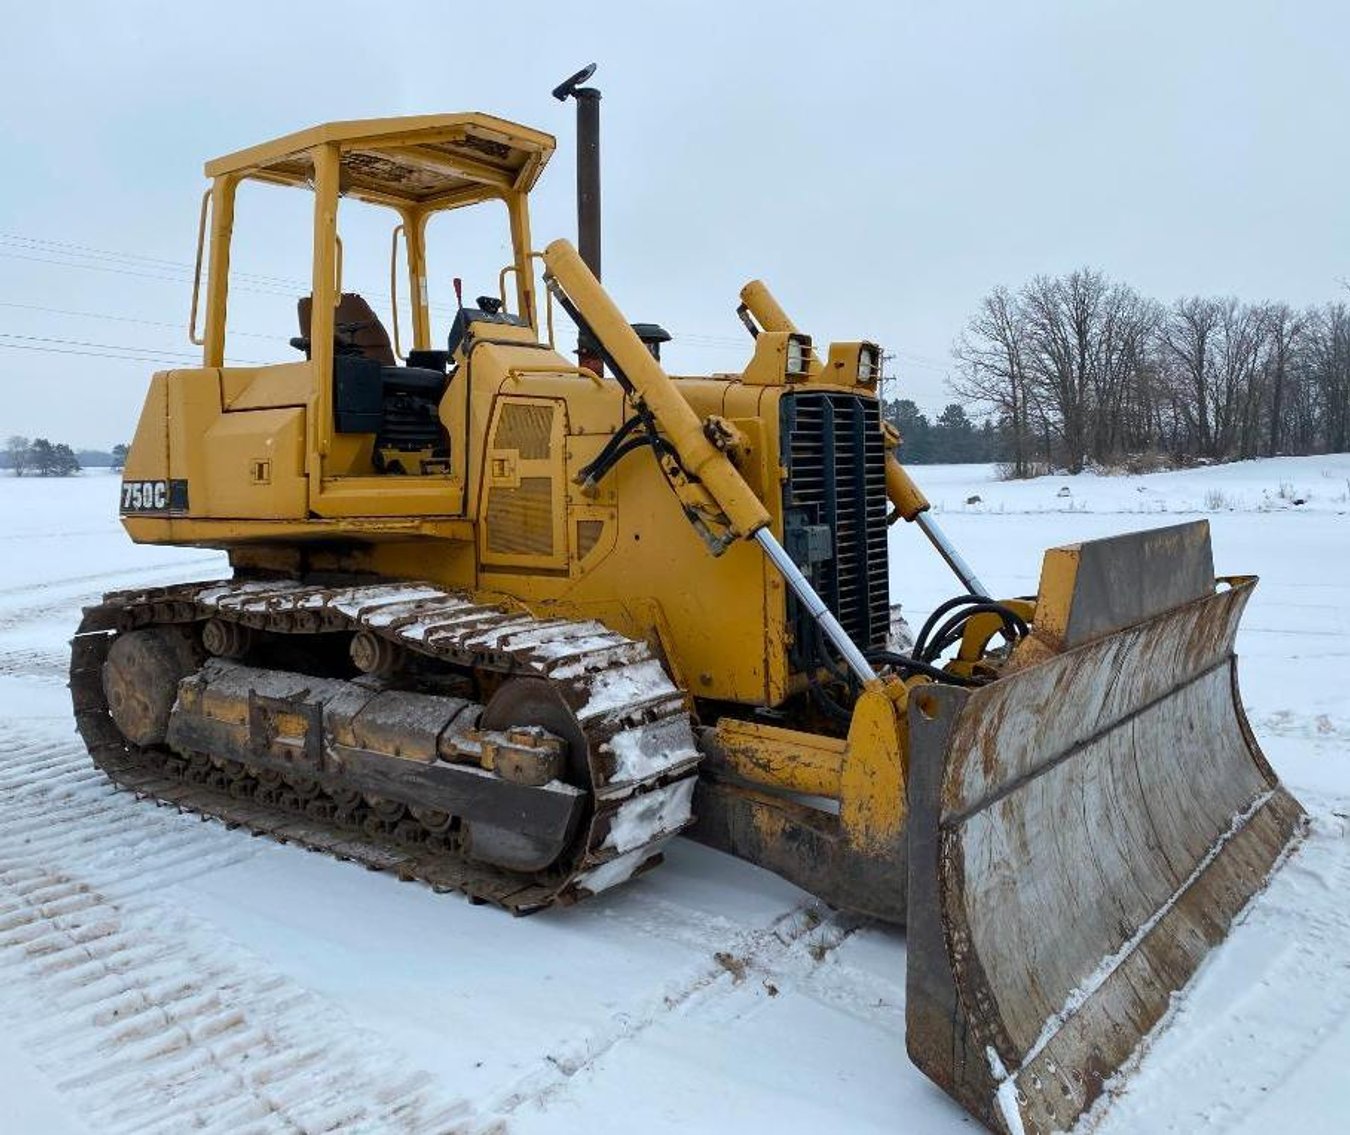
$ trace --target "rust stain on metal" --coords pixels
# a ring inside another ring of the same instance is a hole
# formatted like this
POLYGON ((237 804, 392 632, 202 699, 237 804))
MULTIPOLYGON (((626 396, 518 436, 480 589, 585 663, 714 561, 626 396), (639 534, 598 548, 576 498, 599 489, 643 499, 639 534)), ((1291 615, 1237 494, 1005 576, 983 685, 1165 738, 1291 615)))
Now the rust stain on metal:
POLYGON ((912 715, 910 930, 907 1023, 910 1055, 923 1070, 993 1130, 1006 1130, 1014 1120, 1029 1132, 1067 1131, 1101 1093, 1244 907, 1301 828, 1303 811, 1279 785, 1256 744, 1236 694, 1232 644, 1251 580, 1031 665, 971 694, 944 693, 947 714, 934 722, 912 715), (1018 1116, 1005 1118, 1000 1100, 998 1067, 1013 1080, 1018 1116))

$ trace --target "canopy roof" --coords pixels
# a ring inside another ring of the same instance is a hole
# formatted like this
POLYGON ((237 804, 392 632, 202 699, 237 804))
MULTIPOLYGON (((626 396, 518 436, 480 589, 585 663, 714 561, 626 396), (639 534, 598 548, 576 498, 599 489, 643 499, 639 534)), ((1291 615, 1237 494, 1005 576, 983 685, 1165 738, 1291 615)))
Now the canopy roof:
POLYGON ((205 173, 209 178, 230 175, 306 187, 314 178, 310 149, 332 142, 340 148, 340 184, 343 194, 380 204, 438 208, 458 206, 512 191, 524 192, 531 189, 556 145, 553 136, 479 112, 346 121, 319 125, 206 162, 205 173))

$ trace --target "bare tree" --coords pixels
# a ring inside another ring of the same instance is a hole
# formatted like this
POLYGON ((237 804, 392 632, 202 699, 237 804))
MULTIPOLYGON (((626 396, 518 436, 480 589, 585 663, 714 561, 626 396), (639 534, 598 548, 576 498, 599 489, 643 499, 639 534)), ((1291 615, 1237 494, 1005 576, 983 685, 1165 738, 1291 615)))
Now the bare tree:
POLYGON ((969 401, 991 407, 1008 426, 1014 477, 1026 477, 1030 471, 1030 428, 1029 383, 1024 354, 1025 316, 1017 300, 1001 285, 982 299, 980 309, 953 347, 953 354, 960 367, 958 375, 949 384, 953 392, 969 401))
POLYGON ((1306 316, 1291 309, 1289 305, 1281 302, 1265 304, 1264 314, 1268 347, 1266 361, 1267 382, 1269 394, 1267 454, 1274 457, 1280 450, 1283 423, 1286 412, 1286 398, 1293 362, 1307 323, 1306 316))
POLYGON ((1216 456, 1255 457, 1258 449, 1259 416, 1262 388, 1259 379, 1267 335, 1264 308, 1242 304, 1233 297, 1220 301, 1220 337, 1217 361, 1215 411, 1216 456))
POLYGON ((6 445, 6 451, 10 466, 15 476, 23 476, 30 466, 31 462, 31 444, 28 438, 18 435, 13 435, 8 438, 6 445))
POLYGON ((1128 286, 1113 282, 1097 271, 1086 267, 1061 278, 1036 277, 1019 297, 1026 321, 1024 356, 1033 400, 1042 402, 1063 442, 1065 463, 1073 472, 1081 469, 1089 456, 1103 462, 1114 457, 1123 446, 1126 429, 1124 409, 1149 361, 1150 338, 1159 318, 1159 309, 1128 286))
POLYGON ((1090 458, 1104 464, 1162 448, 1180 457, 1226 458, 1350 448, 1350 305, 1340 303, 1301 313, 1280 302, 1248 304, 1231 297, 1184 297, 1166 308, 1091 268, 1058 277, 1038 276, 1014 294, 1001 286, 988 294, 952 349, 960 371, 950 385, 954 392, 995 412, 1017 476, 1029 473, 1031 449, 1041 444, 1046 457, 1078 472, 1090 458))
POLYGON ((1322 310, 1311 338, 1309 354, 1309 374, 1315 396, 1317 413, 1322 425, 1323 443, 1330 451, 1340 452, 1350 447, 1350 310, 1342 303, 1333 303, 1322 310))
POLYGON ((1082 471, 1088 454, 1092 354, 1094 347, 1093 333, 1097 312, 1107 287, 1104 277, 1088 268, 1060 278, 1037 276, 1022 293, 1022 303, 1027 314, 1030 367, 1034 387, 1043 400, 1063 444, 1065 464, 1072 473, 1082 471))
POLYGON ((1090 354, 1090 377, 1093 396, 1091 410, 1093 428, 1092 456, 1102 463, 1118 456, 1126 446, 1127 422, 1124 407, 1147 373, 1152 334, 1161 315, 1157 305, 1145 299, 1126 285, 1112 284, 1104 294, 1098 306, 1094 337, 1097 346, 1090 354))
POLYGON ((1169 355, 1177 381, 1173 387, 1179 396, 1179 407, 1187 425, 1193 432, 1197 451, 1204 456, 1213 456, 1215 452, 1211 414, 1211 386, 1213 381, 1214 353, 1221 315, 1219 300, 1188 296, 1173 303, 1162 329, 1161 340, 1169 355))

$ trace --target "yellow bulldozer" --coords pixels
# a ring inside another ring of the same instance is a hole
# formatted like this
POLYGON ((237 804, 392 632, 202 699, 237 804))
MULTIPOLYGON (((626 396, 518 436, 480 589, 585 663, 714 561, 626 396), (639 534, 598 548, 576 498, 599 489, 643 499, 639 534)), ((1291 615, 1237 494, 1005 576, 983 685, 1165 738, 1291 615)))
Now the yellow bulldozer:
POLYGON ((227 550, 230 579, 110 594, 87 611, 72 644, 71 687, 77 724, 93 759, 115 783, 146 797, 520 913, 573 904, 657 866, 663 846, 680 832, 773 870, 835 906, 908 927, 907 1047, 918 1066, 993 1130, 1063 1131, 1100 1096, 1301 830, 1302 813, 1261 756, 1237 698, 1233 642, 1254 578, 1215 578, 1206 525, 1186 524, 1048 551, 1036 597, 995 600, 939 531, 880 412, 881 349, 865 340, 816 345, 756 281, 739 296, 750 359, 740 373, 673 377, 661 365, 662 329, 628 322, 599 282, 597 95, 584 71, 554 92, 578 103, 583 256, 563 239, 534 250, 528 197, 555 147, 552 136, 480 112, 334 122, 207 162, 190 332, 202 365, 154 374, 122 477, 121 519, 134 541, 227 550), (228 366, 230 257, 236 190, 252 180, 312 196, 312 273, 290 362, 228 366), (511 252, 494 294, 455 303, 448 327, 434 322, 429 281, 444 289, 446 266, 428 262, 427 221, 488 203, 504 206, 511 252), (407 350, 362 296, 342 290, 342 208, 351 200, 385 208, 406 262, 407 350), (892 608, 888 525, 916 520, 956 572, 962 586, 910 640, 892 608), (555 323, 565 312, 581 334, 576 356, 555 344, 555 323))

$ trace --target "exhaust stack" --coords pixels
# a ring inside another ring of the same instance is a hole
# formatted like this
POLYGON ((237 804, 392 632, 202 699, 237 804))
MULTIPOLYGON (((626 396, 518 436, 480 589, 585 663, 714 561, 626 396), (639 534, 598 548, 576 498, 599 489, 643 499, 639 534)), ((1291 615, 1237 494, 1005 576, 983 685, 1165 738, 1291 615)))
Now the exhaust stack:
MULTIPOLYGON (((552 97, 565 102, 570 96, 576 100, 577 118, 577 202, 578 250, 583 261, 597 280, 601 280, 601 202, 599 89, 583 85, 594 75, 597 65, 591 63, 554 88, 552 97)), ((578 338, 579 364, 601 375, 603 364, 595 344, 588 342, 584 331, 578 338)))

